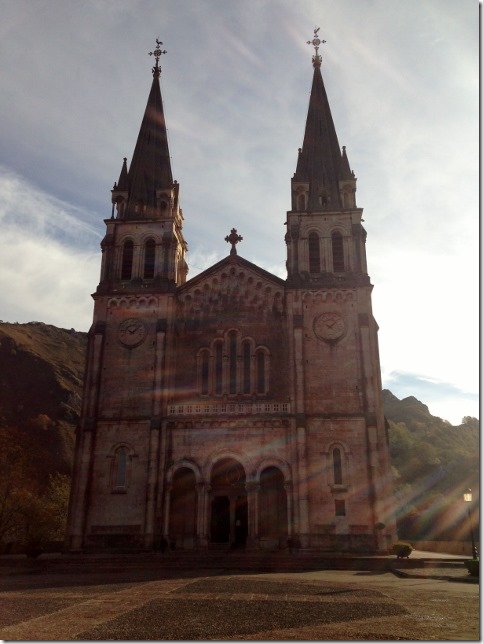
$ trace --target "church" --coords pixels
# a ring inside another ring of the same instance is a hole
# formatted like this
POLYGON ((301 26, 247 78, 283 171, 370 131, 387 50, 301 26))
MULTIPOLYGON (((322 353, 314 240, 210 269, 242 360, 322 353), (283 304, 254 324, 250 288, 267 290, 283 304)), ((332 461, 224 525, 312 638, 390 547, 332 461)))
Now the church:
POLYGON ((314 31, 313 77, 302 146, 294 160, 290 210, 280 217, 280 229, 285 232, 287 278, 281 279, 239 255, 237 247, 242 238, 236 229, 226 230, 227 257, 188 280, 187 243, 184 239, 180 184, 173 179, 160 83, 161 42, 156 40, 152 83, 130 166, 125 158, 112 192, 112 213, 105 223, 99 286, 94 294, 93 322, 89 332, 82 412, 77 430, 73 481, 66 540, 66 551, 158 550, 167 546, 177 550, 230 549, 293 549, 327 552, 378 552, 387 550, 396 537, 387 426, 383 413, 377 324, 373 316, 362 213, 356 202, 356 179, 344 147, 340 148, 321 72, 320 39, 314 31))

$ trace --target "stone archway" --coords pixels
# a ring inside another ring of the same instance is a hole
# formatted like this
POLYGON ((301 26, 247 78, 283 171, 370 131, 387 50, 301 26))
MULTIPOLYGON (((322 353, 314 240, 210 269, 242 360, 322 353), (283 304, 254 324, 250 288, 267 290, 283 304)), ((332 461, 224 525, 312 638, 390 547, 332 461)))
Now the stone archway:
POLYGON ((223 458, 214 463, 210 477, 211 499, 210 538, 211 544, 229 544, 233 547, 244 547, 247 539, 248 529, 247 495, 246 490, 246 477, 244 468, 238 461, 232 458, 223 458))
POLYGON ((176 544, 176 547, 185 548, 193 548, 195 544, 196 534, 197 501, 196 478, 193 470, 187 467, 181 467, 173 474, 171 489, 169 515, 169 538, 171 542, 176 544))
POLYGON ((262 470, 260 477, 259 500, 258 504, 259 512, 259 529, 260 545, 263 547, 282 547, 286 545, 288 534, 287 494, 285 488, 285 480, 282 472, 278 467, 270 466, 262 470))

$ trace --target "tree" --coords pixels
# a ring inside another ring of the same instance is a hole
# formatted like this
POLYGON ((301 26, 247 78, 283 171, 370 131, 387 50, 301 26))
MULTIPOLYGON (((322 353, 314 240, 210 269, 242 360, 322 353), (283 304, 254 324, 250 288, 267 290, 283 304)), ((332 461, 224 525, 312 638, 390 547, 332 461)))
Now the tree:
POLYGON ((32 493, 35 488, 35 483, 31 480, 26 452, 18 442, 14 431, 7 428, 0 428, 0 545, 4 546, 17 540, 19 535, 20 527, 22 521, 20 513, 21 502, 24 492, 32 493))
POLYGON ((31 464, 37 455, 23 445, 18 431, 3 427, 0 431, 0 549, 7 550, 14 544, 20 544, 29 552, 39 554, 49 541, 62 541, 65 530, 70 486, 70 476, 56 472, 47 476, 47 481, 38 479, 36 467, 31 464))

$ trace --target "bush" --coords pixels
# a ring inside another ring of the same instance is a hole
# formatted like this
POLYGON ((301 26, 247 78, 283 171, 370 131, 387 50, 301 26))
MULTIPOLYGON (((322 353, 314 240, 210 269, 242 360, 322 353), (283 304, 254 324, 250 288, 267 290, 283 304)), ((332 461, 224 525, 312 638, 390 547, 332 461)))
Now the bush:
POLYGON ((479 577, 479 559, 469 559, 464 561, 464 563, 470 575, 475 577, 479 577))
POLYGON ((408 558, 411 553, 413 549, 411 544, 406 542, 397 542, 393 544, 393 553, 396 554, 398 559, 408 558))

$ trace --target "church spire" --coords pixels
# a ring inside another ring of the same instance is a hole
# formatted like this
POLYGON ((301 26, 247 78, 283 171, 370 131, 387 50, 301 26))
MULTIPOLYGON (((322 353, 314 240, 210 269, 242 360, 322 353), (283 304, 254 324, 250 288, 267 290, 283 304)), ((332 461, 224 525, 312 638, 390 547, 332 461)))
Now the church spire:
POLYGON ((327 41, 319 39, 317 27, 314 31, 314 38, 307 42, 315 47, 315 54, 312 58, 314 70, 303 144, 299 152, 296 170, 292 181, 295 191, 300 193, 303 185, 305 194, 305 209, 309 211, 316 211, 322 208, 339 209, 343 206, 340 184, 343 174, 347 174, 348 164, 345 152, 341 152, 321 72, 322 58, 319 54, 319 45, 327 41))
POLYGON ((139 132, 128 174, 128 192, 127 203, 122 212, 122 217, 126 219, 145 219, 158 218, 161 202, 166 212, 168 205, 173 206, 171 196, 177 197, 178 189, 174 187, 170 159, 165 118, 159 80, 161 69, 159 62, 160 55, 167 53, 159 47, 164 44, 156 38, 156 49, 149 54, 155 56, 155 64, 152 69, 153 79, 145 111, 139 132))

